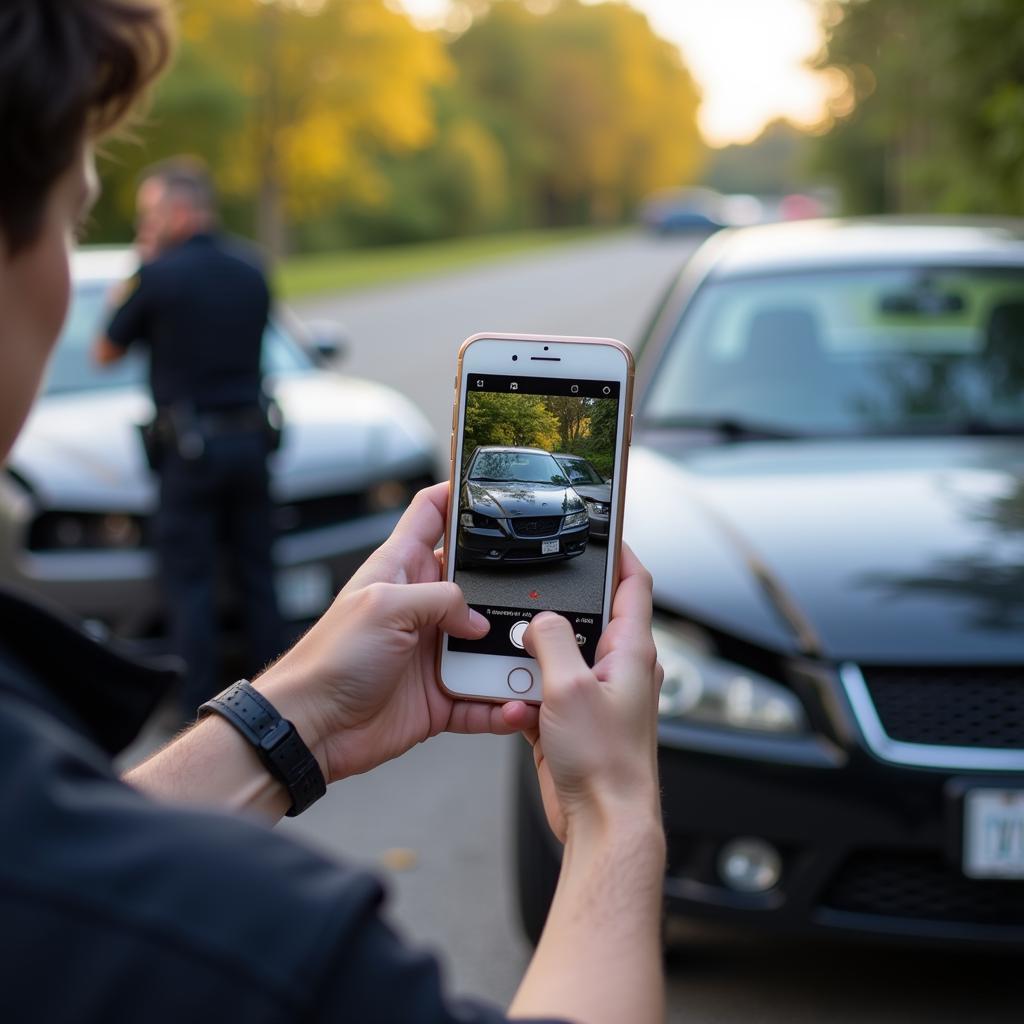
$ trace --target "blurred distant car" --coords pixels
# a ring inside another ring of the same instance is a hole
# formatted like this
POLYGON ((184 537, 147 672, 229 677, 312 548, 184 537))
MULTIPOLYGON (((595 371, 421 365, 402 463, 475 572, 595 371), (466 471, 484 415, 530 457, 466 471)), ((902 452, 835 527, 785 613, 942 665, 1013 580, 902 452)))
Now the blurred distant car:
MULTIPOLYGON (((134 257, 125 250, 86 250, 76 254, 73 267, 74 293, 68 321, 54 355, 44 389, 0 479, 0 579, 58 604, 86 620, 98 632, 108 632, 158 650, 164 645, 165 613, 157 583, 151 524, 157 498, 156 483, 146 464, 137 426, 152 417, 144 354, 133 352, 112 368, 93 367, 88 351, 103 322, 109 291, 134 271, 134 257)), ((297 326, 278 318, 268 328, 263 347, 269 387, 284 411, 284 445, 271 461, 279 537, 275 549, 280 604, 287 619, 298 622, 319 614, 365 555, 386 537, 415 490, 435 480, 434 436, 423 416, 408 400, 384 386, 338 374, 321 364, 331 344, 308 341, 297 326)), ((221 609, 229 635, 236 615, 233 604, 226 598, 221 609)))
POLYGON ((456 554, 458 568, 468 568, 496 564, 520 564, 556 561, 580 556, 585 551, 589 534, 588 516, 583 500, 572 487, 556 459, 545 450, 522 447, 481 446, 472 453, 460 490, 459 505, 460 512, 456 554))
MULTIPOLYGON (((1020 222, 879 221, 808 221, 719 233, 701 248, 674 284, 640 350, 625 520, 625 537, 654 574, 657 648, 665 673, 660 710, 660 763, 668 852, 665 899, 671 916, 779 930, 1024 947, 1024 225, 1020 222)), ((545 826, 529 755, 519 763, 516 835, 520 911, 528 935, 537 938, 557 875, 559 847, 545 826)))
POLYGON ((605 479, 587 459, 576 455, 556 453, 555 457, 574 489, 584 501, 588 513, 590 526, 590 537, 607 539, 609 533, 611 482, 605 479))
POLYGON ((724 197, 713 190, 702 188, 664 190, 655 194, 646 201, 641 211, 641 221, 645 226, 659 234, 685 233, 712 233, 728 225, 724 207, 724 197))

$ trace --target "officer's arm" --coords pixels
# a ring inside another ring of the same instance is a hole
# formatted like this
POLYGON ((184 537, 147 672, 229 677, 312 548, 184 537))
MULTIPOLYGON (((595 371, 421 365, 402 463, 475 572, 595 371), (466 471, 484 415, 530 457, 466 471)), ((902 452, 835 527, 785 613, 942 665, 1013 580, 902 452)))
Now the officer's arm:
POLYGON ((113 289, 110 295, 110 305, 113 311, 109 317, 106 330, 97 337, 92 348, 93 362, 100 366, 112 364, 123 358, 132 343, 147 336, 152 284, 141 270, 131 278, 113 289))

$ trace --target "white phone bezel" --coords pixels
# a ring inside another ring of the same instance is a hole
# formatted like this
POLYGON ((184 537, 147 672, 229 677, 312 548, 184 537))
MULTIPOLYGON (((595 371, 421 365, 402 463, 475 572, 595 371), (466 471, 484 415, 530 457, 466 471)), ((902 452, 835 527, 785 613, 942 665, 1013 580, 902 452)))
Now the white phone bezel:
MULTIPOLYGON (((567 379, 606 380, 620 384, 615 457, 612 479, 608 550, 603 591, 602 631, 607 628, 616 566, 614 540, 620 536, 621 496, 632 369, 631 361, 622 344, 611 339, 492 335, 477 335, 467 341, 460 363, 452 435, 452 471, 457 474, 462 464, 464 415, 469 377, 473 374, 496 374, 567 379), (556 362, 531 362, 535 358, 560 360, 556 362)), ((439 677, 443 688, 454 697, 504 702, 511 700, 541 701, 543 694, 538 664, 530 657, 448 651, 446 634, 440 640, 439 677), (507 676, 516 668, 526 668, 533 677, 533 684, 524 694, 511 691, 507 676)), ((453 481, 447 534, 453 549, 458 532, 458 496, 462 480, 453 481)), ((446 580, 454 581, 455 558, 446 558, 446 580)), ((506 628, 493 622, 492 628, 506 628)))

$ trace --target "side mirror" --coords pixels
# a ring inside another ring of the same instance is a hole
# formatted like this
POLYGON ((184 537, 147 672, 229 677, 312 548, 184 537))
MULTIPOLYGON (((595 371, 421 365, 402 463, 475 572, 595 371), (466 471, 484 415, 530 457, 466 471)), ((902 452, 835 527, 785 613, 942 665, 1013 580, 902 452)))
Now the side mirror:
POLYGON ((347 332, 341 324, 328 320, 309 321, 304 325, 307 342, 319 361, 327 367, 344 359, 350 347, 350 341, 347 332))

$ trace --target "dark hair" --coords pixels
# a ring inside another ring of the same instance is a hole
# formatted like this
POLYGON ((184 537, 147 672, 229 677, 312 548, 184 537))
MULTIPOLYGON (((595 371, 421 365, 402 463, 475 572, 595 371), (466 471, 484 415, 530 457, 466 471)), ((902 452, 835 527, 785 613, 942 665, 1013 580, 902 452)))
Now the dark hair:
POLYGON ((145 169, 140 176, 140 182, 159 180, 170 193, 185 199, 193 207, 208 214, 212 217, 216 215, 217 202, 216 191, 207 166, 199 157, 185 156, 178 156, 160 162, 145 169))
POLYGON ((70 168, 82 143, 104 135, 122 122, 140 96, 167 63, 172 45, 169 25, 162 0, 3 0, 0 4, 0 229, 8 250, 15 252, 33 243, 39 232, 46 203, 54 183, 70 168))

